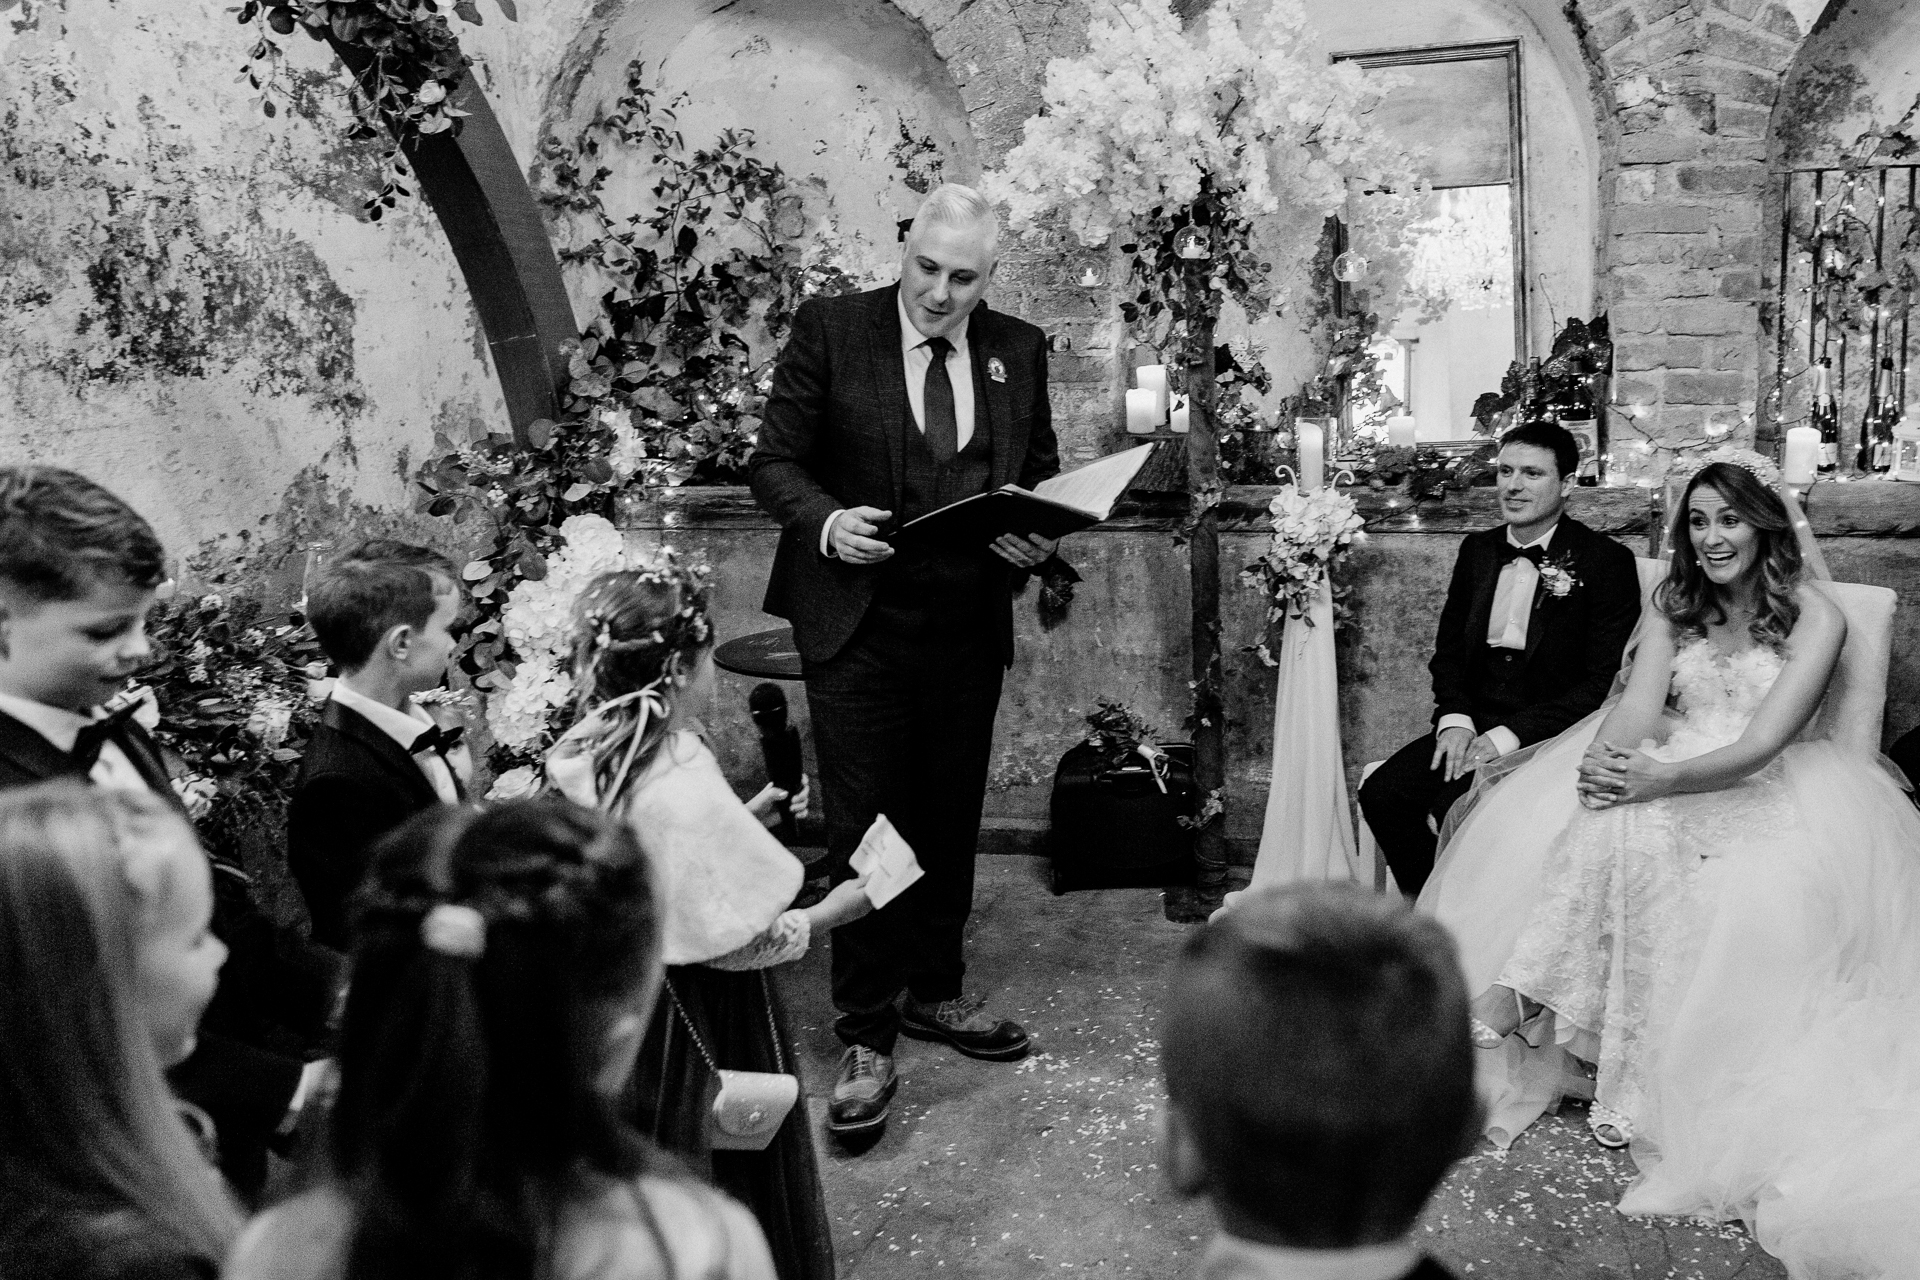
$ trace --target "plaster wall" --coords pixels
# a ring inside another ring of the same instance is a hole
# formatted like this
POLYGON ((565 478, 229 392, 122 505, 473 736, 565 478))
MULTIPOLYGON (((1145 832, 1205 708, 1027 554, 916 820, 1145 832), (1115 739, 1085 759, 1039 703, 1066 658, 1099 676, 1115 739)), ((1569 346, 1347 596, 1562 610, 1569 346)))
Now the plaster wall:
POLYGON ((1866 128, 1893 123, 1920 98, 1920 9, 1896 0, 1833 0, 1801 48, 1790 71, 1774 117, 1778 163, 1795 166, 1833 165, 1866 128))
POLYGON ((0 385, 0 459, 73 465, 117 490, 150 516, 176 551, 256 526, 280 510, 313 504, 393 510, 405 503, 404 475, 429 447, 436 429, 458 434, 505 418, 468 294, 437 224, 422 207, 370 226, 358 216, 378 152, 345 142, 344 84, 326 47, 301 38, 289 43, 288 109, 269 121, 235 74, 247 35, 220 0, 21 0, 0 13, 0 385))

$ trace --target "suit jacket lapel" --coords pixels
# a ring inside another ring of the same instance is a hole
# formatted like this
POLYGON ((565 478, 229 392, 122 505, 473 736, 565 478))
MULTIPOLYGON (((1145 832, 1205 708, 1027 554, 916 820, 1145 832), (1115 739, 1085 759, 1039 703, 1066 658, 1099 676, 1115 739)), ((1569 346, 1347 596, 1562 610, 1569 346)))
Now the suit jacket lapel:
POLYGON ((323 723, 368 749, 404 786, 413 791, 427 804, 438 804, 440 798, 418 763, 391 737, 358 713, 335 702, 329 702, 323 717, 323 723))
POLYGON ((869 352, 880 423, 880 432, 889 456, 893 499, 891 505, 897 511, 904 488, 904 441, 908 404, 905 371, 898 314, 898 290, 897 286, 874 294, 869 352))
POLYGON ((84 772, 76 768, 70 755, 58 749, 37 731, 9 716, 0 712, 0 753, 27 774, 37 779, 46 779, 65 776, 85 777, 84 772))
POLYGON ((1021 459, 1014 456, 1011 416, 1003 355, 997 343, 998 327, 994 322, 994 314, 983 305, 976 308, 969 322, 969 345, 975 389, 975 429, 987 431, 992 451, 990 488, 997 488, 1017 479, 1021 459), (1003 378, 996 381, 987 375, 987 363, 994 358, 1003 358, 1003 378))
POLYGON ((1504 526, 1491 532, 1493 536, 1486 539, 1477 550, 1480 560, 1474 579, 1474 595, 1468 617, 1467 643, 1471 646, 1485 647, 1490 627, 1492 605, 1502 567, 1497 552, 1499 542, 1506 536, 1504 526))
MULTIPOLYGON (((1549 592, 1543 579, 1537 586, 1528 624, 1525 651, 1526 660, 1532 660, 1547 630, 1560 611, 1560 601, 1549 592)), ((1571 517, 1563 516, 1549 546, 1548 559, 1574 564, 1586 529, 1571 517)))

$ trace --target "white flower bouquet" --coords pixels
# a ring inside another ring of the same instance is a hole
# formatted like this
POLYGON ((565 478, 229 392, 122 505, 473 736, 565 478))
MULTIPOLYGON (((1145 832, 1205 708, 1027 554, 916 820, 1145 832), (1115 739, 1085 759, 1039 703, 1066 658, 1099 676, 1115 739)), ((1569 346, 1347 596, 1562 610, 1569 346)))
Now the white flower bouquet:
POLYGON ((1268 507, 1274 532, 1267 552, 1242 572, 1242 582, 1270 596, 1269 622, 1298 618, 1312 626, 1309 606, 1334 564, 1354 542, 1364 539, 1364 521, 1359 515, 1353 498, 1328 485, 1308 492, 1290 483, 1283 486, 1268 507))

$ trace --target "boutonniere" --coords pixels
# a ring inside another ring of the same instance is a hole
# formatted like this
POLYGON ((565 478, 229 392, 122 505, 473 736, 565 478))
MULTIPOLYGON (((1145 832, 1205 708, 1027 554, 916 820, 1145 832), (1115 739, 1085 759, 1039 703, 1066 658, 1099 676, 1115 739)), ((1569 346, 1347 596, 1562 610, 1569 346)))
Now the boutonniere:
POLYGON ((1007 378, 1007 371, 1002 361, 997 357, 990 357, 986 364, 987 375, 993 382, 1004 383, 1007 378))
POLYGON ((1572 568, 1570 556, 1564 555, 1543 562, 1539 570, 1540 582, 1553 598, 1564 598, 1581 583, 1572 568))

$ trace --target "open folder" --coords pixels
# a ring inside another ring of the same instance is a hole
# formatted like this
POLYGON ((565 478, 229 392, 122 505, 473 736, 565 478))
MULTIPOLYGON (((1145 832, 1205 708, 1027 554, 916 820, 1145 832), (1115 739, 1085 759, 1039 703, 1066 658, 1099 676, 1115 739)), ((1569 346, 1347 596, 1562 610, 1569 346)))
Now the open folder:
POLYGON ((1126 492, 1155 446, 1148 443, 1108 456, 1042 482, 1030 491, 1013 484, 961 500, 909 522, 894 532, 889 539, 894 545, 949 545, 985 547, 1004 534, 1055 538, 1096 525, 1108 517, 1119 498, 1126 492))

